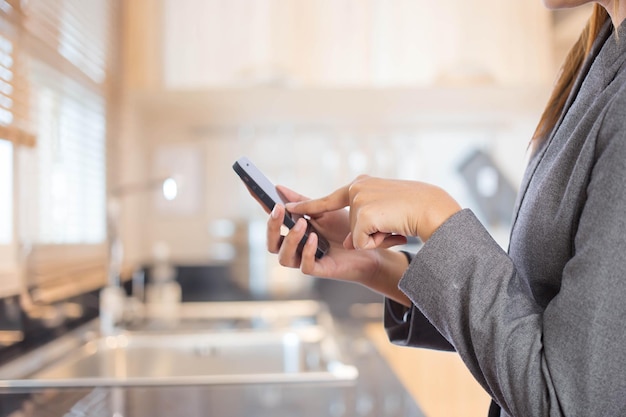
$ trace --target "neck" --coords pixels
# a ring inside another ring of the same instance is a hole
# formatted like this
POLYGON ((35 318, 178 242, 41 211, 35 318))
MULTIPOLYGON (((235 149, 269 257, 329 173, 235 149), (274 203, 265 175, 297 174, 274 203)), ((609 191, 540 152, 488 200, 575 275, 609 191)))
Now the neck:
POLYGON ((611 18, 613 24, 615 28, 619 27, 626 18, 626 0, 598 0, 598 3, 604 7, 607 11, 611 18))

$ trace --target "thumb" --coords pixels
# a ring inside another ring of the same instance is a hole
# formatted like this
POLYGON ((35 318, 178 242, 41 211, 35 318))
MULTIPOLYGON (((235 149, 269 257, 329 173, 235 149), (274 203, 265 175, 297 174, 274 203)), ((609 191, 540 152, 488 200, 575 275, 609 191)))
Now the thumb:
POLYGON ((346 237, 343 243, 344 248, 349 249, 374 249, 382 245, 386 238, 387 238, 387 234, 379 232, 377 232, 371 235, 365 234, 355 234, 351 232, 346 237))
MULTIPOLYGON (((379 233, 382 237, 381 241, 379 236, 379 238, 374 238, 372 241, 376 243, 376 247, 387 249, 395 246, 407 244, 407 238, 401 235, 387 234, 379 233)), ((349 233, 346 237, 343 243, 343 247, 346 249, 355 249, 354 242, 353 243, 352 233, 349 233)))
POLYGON ((384 240, 380 246, 382 248, 383 248, 387 249, 395 246, 402 245, 406 244, 408 240, 405 236, 399 235, 389 234, 384 240))

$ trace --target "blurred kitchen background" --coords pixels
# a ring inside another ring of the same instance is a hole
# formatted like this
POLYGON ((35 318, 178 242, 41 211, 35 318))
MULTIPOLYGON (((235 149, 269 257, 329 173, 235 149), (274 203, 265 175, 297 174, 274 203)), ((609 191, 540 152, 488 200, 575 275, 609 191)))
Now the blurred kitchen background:
MULTIPOLYGON (((171 262, 185 266, 237 261, 241 234, 265 221, 265 214, 247 194, 230 167, 237 156, 248 155, 272 180, 310 196, 321 196, 361 174, 432 181, 446 188, 467 207, 475 207, 505 245, 507 221, 493 221, 480 206, 461 167, 476 152, 485 153, 512 187, 517 187, 524 169, 526 148, 560 62, 589 13, 584 8, 554 14, 535 1, 462 0, 433 3, 426 0, 371 1, 341 0, 234 0, 34 1, 3 0, 1 5, 2 110, 0 150, 0 269, 3 294, 20 289, 19 264, 27 251, 34 281, 59 270, 83 269, 106 263, 107 200, 117 199, 117 230, 123 241, 125 266, 151 263, 155 245, 165 246, 171 262), (167 201, 152 183, 168 175, 178 179, 178 198, 167 201), (133 190, 116 196, 116 191, 130 185, 133 190)), ((486 171, 482 184, 486 198, 497 191, 498 181, 486 171)), ((249 250, 263 245, 261 232, 249 250)))
MULTIPOLYGON (((280 265, 265 250, 265 214, 246 191, 230 167, 239 156, 246 155, 274 181, 311 197, 322 196, 362 174, 428 181, 444 187, 466 207, 471 207, 506 248, 510 213, 525 164, 527 146, 560 64, 590 13, 588 8, 550 12, 538 0, 390 0, 0 0, 0 289, 6 345, 24 339, 24 323, 36 316, 51 330, 99 306, 96 301, 74 304, 65 301, 96 292, 111 281, 112 259, 123 283, 143 269, 149 277, 155 265, 170 265, 187 301, 353 297, 354 304, 380 302, 380 296, 352 287, 339 293, 280 265), (176 188, 164 194, 160 186, 165 177, 176 180, 176 188)), ((336 300, 334 315, 351 314, 341 300, 336 300)))

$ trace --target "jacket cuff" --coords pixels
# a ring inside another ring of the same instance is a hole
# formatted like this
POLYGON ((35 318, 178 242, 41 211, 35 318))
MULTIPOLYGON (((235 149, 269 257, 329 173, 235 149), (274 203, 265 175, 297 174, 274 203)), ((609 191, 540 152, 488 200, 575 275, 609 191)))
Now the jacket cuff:
POLYGON ((384 326, 390 341, 396 345, 416 347, 447 351, 454 351, 454 347, 443 337, 420 311, 414 306, 409 308, 390 299, 385 299, 384 320, 384 326))

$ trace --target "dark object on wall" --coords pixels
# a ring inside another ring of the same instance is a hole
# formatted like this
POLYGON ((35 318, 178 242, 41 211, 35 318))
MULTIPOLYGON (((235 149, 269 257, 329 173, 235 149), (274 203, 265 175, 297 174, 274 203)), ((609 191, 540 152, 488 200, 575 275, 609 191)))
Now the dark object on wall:
POLYGON ((488 225, 509 227, 510 226, 517 193, 515 189, 487 153, 477 149, 470 154, 459 166, 458 169, 465 181, 471 195, 477 204, 480 216, 484 218, 488 225))

